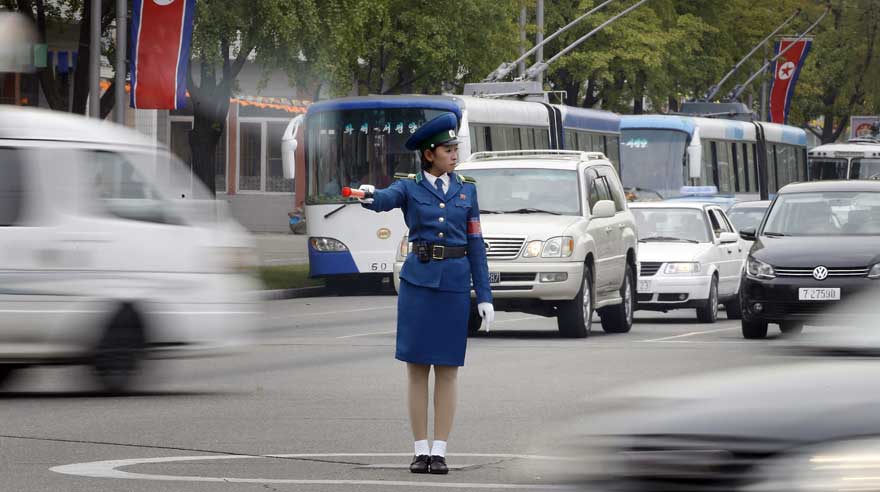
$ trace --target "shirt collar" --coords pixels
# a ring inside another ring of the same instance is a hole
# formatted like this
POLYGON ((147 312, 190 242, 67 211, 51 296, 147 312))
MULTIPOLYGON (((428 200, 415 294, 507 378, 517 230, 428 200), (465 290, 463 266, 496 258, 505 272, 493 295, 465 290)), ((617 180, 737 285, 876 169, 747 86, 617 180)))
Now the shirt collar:
POLYGON ((424 176, 429 182, 432 186, 436 186, 435 183, 436 179, 440 179, 444 185, 448 187, 450 179, 449 174, 445 173, 438 177, 436 177, 427 171, 423 171, 424 176))

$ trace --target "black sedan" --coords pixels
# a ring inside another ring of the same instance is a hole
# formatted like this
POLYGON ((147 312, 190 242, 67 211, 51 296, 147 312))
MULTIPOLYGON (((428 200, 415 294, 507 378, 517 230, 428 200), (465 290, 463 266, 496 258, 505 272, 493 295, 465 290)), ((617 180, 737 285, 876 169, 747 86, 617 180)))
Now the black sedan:
POLYGON ((765 338, 769 323, 779 324, 783 334, 801 333, 804 324, 820 313, 866 288, 880 285, 880 182, 858 181, 824 181, 788 185, 781 189, 757 232, 751 228, 740 230, 741 238, 755 242, 746 261, 741 290, 742 320, 742 335, 749 339, 765 338))

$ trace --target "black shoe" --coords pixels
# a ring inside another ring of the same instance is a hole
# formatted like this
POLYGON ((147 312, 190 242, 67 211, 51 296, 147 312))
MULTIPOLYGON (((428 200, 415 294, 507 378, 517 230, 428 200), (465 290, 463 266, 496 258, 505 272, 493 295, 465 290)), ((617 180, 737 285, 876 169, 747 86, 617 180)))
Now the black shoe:
POLYGON ((415 456, 410 466, 410 471, 413 473, 429 473, 429 467, 430 459, 428 455, 419 455, 415 456))
POLYGON ((431 456, 429 463, 429 473, 434 474, 447 474, 449 470, 446 464, 445 457, 441 456, 431 456))

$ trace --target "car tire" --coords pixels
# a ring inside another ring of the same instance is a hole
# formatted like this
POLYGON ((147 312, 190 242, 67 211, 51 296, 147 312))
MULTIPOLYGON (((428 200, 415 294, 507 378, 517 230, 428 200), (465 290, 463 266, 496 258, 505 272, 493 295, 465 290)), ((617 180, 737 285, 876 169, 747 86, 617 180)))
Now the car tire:
POLYGON ((476 305, 472 303, 469 311, 468 322, 468 336, 473 336, 477 334, 480 330, 482 325, 482 319, 477 310, 476 305))
POLYGON ((742 307, 740 297, 738 292, 735 297, 724 304, 725 308, 726 314, 727 319, 731 320, 735 320, 742 319, 742 307))
POLYGON ((804 323, 796 321, 788 321, 780 324, 780 330, 784 336, 795 336, 800 335, 803 331, 804 327, 804 323))
POLYGON ((718 278, 714 274, 710 284, 709 296, 704 305, 696 310, 698 322, 706 323, 716 323, 718 312, 718 278))
POLYGON ((589 265, 585 265, 580 289, 573 300, 561 303, 558 308, 557 319, 558 328, 561 336, 567 338, 584 338, 590 335, 592 327, 592 317, 594 309, 593 280, 592 271, 589 265))
POLYGON ((146 336, 145 329, 140 317, 132 306, 126 304, 114 316, 104 331, 94 350, 92 365, 99 383, 106 392, 112 394, 117 394, 129 391, 140 372, 146 349, 146 336))
POLYGON ((626 333, 631 330, 633 322, 633 315, 635 308, 635 297, 633 293, 634 278, 634 270, 628 261, 625 268, 625 274, 620 289, 621 303, 616 305, 606 307, 598 310, 601 318, 602 329, 607 333, 626 333))
POLYGON ((763 321, 741 319, 741 324, 742 334, 745 339, 763 339, 766 337, 768 329, 768 323, 763 321))

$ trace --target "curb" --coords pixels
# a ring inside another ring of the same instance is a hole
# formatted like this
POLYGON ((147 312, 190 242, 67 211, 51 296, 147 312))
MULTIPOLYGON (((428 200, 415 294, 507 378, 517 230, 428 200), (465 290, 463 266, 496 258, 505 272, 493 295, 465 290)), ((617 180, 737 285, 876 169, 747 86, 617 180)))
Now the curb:
POLYGON ((310 297, 319 297, 327 295, 327 292, 324 286, 316 286, 314 287, 295 288, 287 289, 268 290, 260 292, 260 298, 263 300, 279 300, 310 297))

